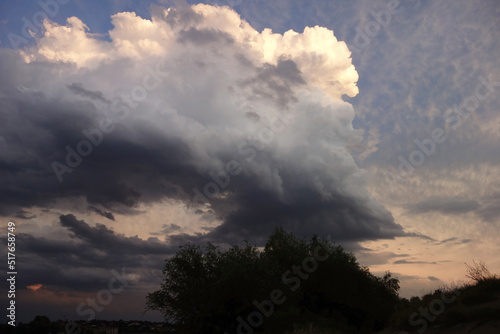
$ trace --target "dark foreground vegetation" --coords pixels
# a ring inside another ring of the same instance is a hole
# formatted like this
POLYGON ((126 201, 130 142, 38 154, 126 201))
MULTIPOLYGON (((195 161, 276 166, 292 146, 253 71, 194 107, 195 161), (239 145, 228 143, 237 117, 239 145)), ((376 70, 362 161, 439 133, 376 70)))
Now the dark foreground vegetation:
POLYGON ((248 244, 244 247, 234 246, 224 251, 210 244, 205 249, 192 245, 185 246, 174 256, 166 261, 164 272, 165 276, 161 289, 146 296, 149 309, 161 311, 174 325, 178 333, 195 334, 232 333, 290 333, 295 330, 313 330, 328 329, 330 333, 373 333, 386 327, 400 300, 398 296, 399 281, 388 273, 383 277, 377 277, 371 274, 367 268, 360 266, 353 255, 344 251, 342 247, 315 237, 309 241, 298 238, 278 228, 270 237, 262 251, 248 244))
POLYGON ((28 323, 20 323, 15 327, 5 324, 0 324, 0 334, 9 334, 13 333, 18 334, 107 334, 111 333, 128 334, 169 334, 174 333, 171 327, 164 323, 135 320, 131 321, 117 320, 113 321, 101 320, 94 320, 90 321, 80 320, 74 322, 61 320, 51 321, 48 317, 38 315, 33 320, 28 323))
POLYGON ((490 273, 482 263, 474 263, 473 267, 467 265, 468 276, 472 282, 458 286, 446 286, 422 297, 413 297, 409 300, 401 299, 398 308, 391 317, 390 325, 384 333, 394 333, 395 328, 410 333, 436 332, 448 330, 452 333, 458 333, 457 324, 470 324, 468 332, 472 332, 476 329, 482 333, 481 326, 495 321, 494 328, 483 333, 500 333, 500 278, 490 273))

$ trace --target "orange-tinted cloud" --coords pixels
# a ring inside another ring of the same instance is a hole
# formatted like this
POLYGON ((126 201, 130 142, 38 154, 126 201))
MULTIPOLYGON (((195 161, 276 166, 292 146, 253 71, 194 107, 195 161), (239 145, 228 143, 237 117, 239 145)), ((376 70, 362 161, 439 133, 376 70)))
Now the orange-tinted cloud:
POLYGON ((28 289, 34 291, 36 291, 40 289, 41 287, 42 289, 42 284, 33 284, 35 285, 31 285, 27 286, 28 289))

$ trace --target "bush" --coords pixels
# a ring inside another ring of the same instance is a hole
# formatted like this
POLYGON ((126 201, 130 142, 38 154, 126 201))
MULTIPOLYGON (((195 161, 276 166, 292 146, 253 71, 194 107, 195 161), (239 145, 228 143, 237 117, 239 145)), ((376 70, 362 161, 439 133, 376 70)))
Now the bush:
POLYGON ((495 275, 490 273, 489 271, 486 267, 484 262, 480 261, 477 264, 474 259, 473 261, 473 265, 470 265, 466 263, 465 264, 467 271, 466 277, 478 283, 489 280, 495 279, 498 277, 495 275))

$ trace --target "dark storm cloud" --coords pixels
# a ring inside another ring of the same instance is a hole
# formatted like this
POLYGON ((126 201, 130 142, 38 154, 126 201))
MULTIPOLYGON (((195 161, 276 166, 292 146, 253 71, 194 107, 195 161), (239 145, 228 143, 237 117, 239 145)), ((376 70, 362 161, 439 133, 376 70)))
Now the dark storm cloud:
POLYGON ((137 237, 127 237, 117 234, 103 225, 98 224, 93 227, 71 215, 62 215, 59 224, 69 232, 70 239, 58 240, 37 237, 24 233, 17 234, 17 247, 23 251, 19 254, 18 265, 23 268, 23 274, 20 278, 20 285, 24 286, 38 283, 49 286, 80 291, 91 291, 100 288, 109 278, 109 268, 113 268, 119 271, 124 267, 128 273, 141 273, 141 279, 150 280, 152 271, 161 268, 162 261, 178 249, 154 238, 143 240, 137 237))
MULTIPOLYGON (((392 215, 368 195, 357 168, 345 146, 358 138, 351 125, 354 112, 349 104, 329 96, 318 85, 307 89, 306 74, 300 71, 297 61, 279 54, 274 63, 258 61, 256 57, 241 61, 248 45, 242 46, 216 30, 184 27, 204 19, 189 8, 174 9, 167 14, 155 7, 152 14, 156 19, 165 20, 174 27, 182 25, 174 42, 179 42, 175 61, 138 66, 130 59, 106 60, 97 70, 86 69, 81 76, 70 74, 67 82, 45 80, 67 64, 44 62, 23 63, 18 55, 1 50, 7 57, 0 57, 0 69, 6 73, 0 96, 0 128, 5 149, 0 157, 0 194, 5 200, 0 203, 0 214, 8 216, 26 207, 55 208, 59 199, 82 197, 88 202, 88 210, 112 220, 115 213, 135 212, 139 205, 157 203, 168 197, 198 209, 192 201, 194 189, 213 181, 210 172, 234 159, 241 164, 242 172, 232 177, 229 185, 207 203, 214 214, 206 220, 217 218, 223 223, 207 233, 190 236, 173 234, 172 226, 164 228, 174 246, 188 241, 198 243, 213 242, 238 243, 245 239, 261 244, 275 226, 282 226, 300 236, 315 234, 337 241, 350 242, 409 235, 394 220, 392 215), (255 153, 253 161, 238 146, 257 134, 277 111, 289 110, 298 121, 285 130, 286 134, 274 133, 275 140, 261 148, 247 147, 255 153), (155 79, 159 86, 136 105, 126 119, 117 120, 104 104, 94 104, 95 101, 125 104, 123 96, 146 83, 151 86, 155 79), (54 171, 54 162, 67 165, 71 154, 84 141, 98 141, 89 154, 59 180, 54 171), (99 138, 88 136, 99 128, 104 116, 112 119, 111 129, 99 138), (207 52, 202 59, 193 50, 200 43, 210 43, 217 47, 199 49, 207 52), (201 62, 211 65, 203 68, 195 66, 201 62), (153 76, 150 68, 162 68, 153 76), (31 89, 14 89, 22 85, 31 89), (117 95, 123 100, 108 98, 117 95)), ((119 248, 145 247, 144 252, 155 252, 156 248, 149 249, 138 239, 120 237, 103 225, 93 228, 71 216, 61 216, 61 223, 76 241, 92 246, 83 261, 98 261, 101 255, 96 248, 110 256, 122 253, 108 246, 119 248)), ((337 65, 339 75, 351 76, 350 60, 346 58, 337 65)), ((336 86, 340 94, 351 89, 336 86)), ((349 57, 347 52, 339 51, 340 57, 349 57)))
POLYGON ((274 227, 280 226, 301 236, 308 236, 315 234, 324 237, 330 235, 333 241, 343 241, 364 240, 380 238, 391 238, 395 236, 404 234, 400 226, 390 223, 391 215, 387 212, 387 217, 377 219, 366 209, 360 209, 364 206, 339 193, 334 200, 324 200, 311 188, 297 186, 293 180, 298 176, 282 174, 282 179, 285 191, 289 196, 285 202, 281 200, 273 193, 252 185, 251 181, 243 177, 235 182, 236 193, 233 204, 234 210, 224 217, 225 223, 209 234, 210 238, 227 242, 227 236, 232 236, 242 240, 252 236, 261 236, 259 242, 264 242, 262 238, 270 234, 274 227))
POLYGON ((143 240, 138 237, 126 237, 122 235, 118 235, 112 230, 108 229, 105 225, 99 224, 94 227, 89 226, 84 220, 77 220, 75 216, 70 214, 61 216, 60 221, 61 226, 66 227, 71 234, 70 236, 92 246, 94 248, 111 255, 130 254, 159 254, 164 255, 169 253, 173 249, 155 238, 150 238, 147 240, 143 240))
POLYGON ((478 202, 474 200, 465 200, 453 198, 435 198, 412 204, 407 206, 408 213, 413 214, 421 214, 431 212, 438 212, 444 214, 451 214, 458 215, 467 213, 475 210, 479 208, 480 206, 478 202))
MULTIPOLYGON (((22 207, 51 207, 57 199, 69 196, 84 196, 90 204, 89 209, 112 220, 112 210, 123 208, 132 208, 139 203, 151 203, 167 197, 190 202, 192 195, 192 188, 207 183, 207 176, 199 173, 188 145, 181 140, 166 137, 146 124, 138 122, 132 123, 141 138, 134 141, 118 122, 114 132, 106 136, 101 144, 93 149, 91 155, 69 174, 65 174, 64 183, 59 183, 51 167, 53 161, 64 161, 68 152, 65 148, 69 146, 73 148, 85 137, 81 130, 97 128, 100 114, 91 103, 54 101, 43 96, 29 94, 16 90, 0 100, 4 107, 0 111, 1 117, 8 121, 1 123, 3 137, 8 146, 2 157, 3 171, 1 175, 2 214, 7 215, 16 212, 22 207), (96 210, 97 205, 105 207, 107 211, 96 210)), ((337 241, 346 241, 393 237, 404 234, 401 227, 395 224, 389 212, 385 211, 385 216, 374 216, 367 203, 338 192, 333 199, 325 200, 310 186, 295 182, 300 176, 293 172, 287 173, 285 167, 281 176, 287 197, 285 201, 273 191, 266 189, 250 174, 235 176, 230 185, 224 192, 227 197, 210 200, 216 215, 224 220, 223 224, 197 241, 202 242, 213 239, 231 243, 251 238, 261 241, 276 226, 282 226, 301 235, 317 234, 322 236, 331 235, 337 241)), ((256 87, 260 81, 280 100, 288 100, 293 93, 292 86, 303 82, 293 62, 284 60, 277 65, 259 69, 251 84, 256 87)), ((74 222, 68 228, 73 231, 80 229, 77 235, 82 236, 88 231, 74 222)), ((259 159, 266 164, 269 157, 266 152, 259 153, 259 159)), ((227 152, 221 158, 230 160, 235 153, 227 152)), ((100 230, 105 235, 110 231, 100 230)))
MULTIPOLYGON (((113 136, 106 137, 101 145, 94 147, 91 155, 69 174, 65 174, 64 183, 59 183, 51 165, 53 161, 64 162, 68 154, 67 146, 76 149, 77 143, 86 139, 82 130, 99 128, 94 119, 100 120, 94 107, 89 104, 59 102, 13 90, 9 97, 0 98, 0 119, 4 120, 0 126, 3 139, 6 146, 1 155, 0 195, 4 199, 0 205, 0 213, 4 215, 12 215, 22 207, 30 207, 35 206, 50 207, 56 199, 68 196, 85 196, 90 204, 99 204, 110 207, 117 204, 127 207, 132 207, 140 201, 152 201, 164 196, 187 198, 182 192, 182 183, 187 190, 189 185, 199 184, 201 179, 185 161, 190 158, 184 144, 176 140, 160 139, 155 132, 144 129, 143 143, 134 143, 126 139, 127 135, 118 124, 113 136)), ((109 212, 104 214, 108 218, 112 218, 109 212)), ((92 206, 88 209, 97 213, 92 206)))

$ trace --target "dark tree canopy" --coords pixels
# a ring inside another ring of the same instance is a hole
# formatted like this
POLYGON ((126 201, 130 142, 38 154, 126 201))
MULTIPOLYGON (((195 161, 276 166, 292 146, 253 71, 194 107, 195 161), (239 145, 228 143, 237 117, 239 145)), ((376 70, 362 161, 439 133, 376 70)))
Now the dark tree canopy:
POLYGON ((365 268, 360 266, 353 255, 344 251, 342 247, 314 237, 310 240, 300 239, 278 227, 269 238, 264 248, 260 250, 247 244, 243 247, 235 246, 223 251, 211 244, 203 248, 193 245, 183 246, 174 256, 167 260, 163 272, 165 276, 160 290, 147 295, 147 308, 161 311, 167 321, 172 322, 180 333, 284 333, 298 326, 312 323, 323 328, 338 329, 344 332, 370 332, 381 329, 387 322, 398 301, 399 281, 388 272, 382 279, 373 275, 365 268))

